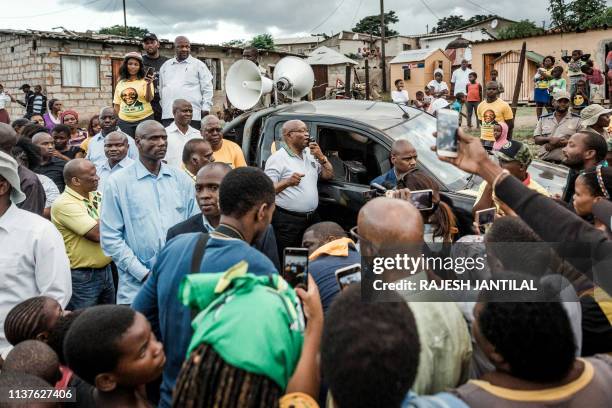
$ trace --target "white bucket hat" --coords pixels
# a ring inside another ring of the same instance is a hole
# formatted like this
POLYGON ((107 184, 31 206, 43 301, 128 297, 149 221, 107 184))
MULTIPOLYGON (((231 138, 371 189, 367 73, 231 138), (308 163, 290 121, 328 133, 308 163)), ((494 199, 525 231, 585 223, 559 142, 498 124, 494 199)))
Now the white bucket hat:
POLYGON ((12 157, 5 153, 0 151, 0 176, 4 177, 8 181, 12 188, 11 195, 11 200, 14 204, 18 204, 22 202, 26 199, 26 195, 21 191, 20 186, 20 180, 18 174, 18 164, 12 157))

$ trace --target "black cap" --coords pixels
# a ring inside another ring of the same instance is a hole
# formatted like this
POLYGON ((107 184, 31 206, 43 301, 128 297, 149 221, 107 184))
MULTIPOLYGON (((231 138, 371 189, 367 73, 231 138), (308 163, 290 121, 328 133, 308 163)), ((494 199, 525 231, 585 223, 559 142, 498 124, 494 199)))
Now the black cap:
POLYGON ((23 90, 25 88, 31 88, 29 84, 26 83, 24 84, 18 89, 23 90))
POLYGON ((604 224, 610 230, 612 230, 612 202, 608 200, 600 200, 593 204, 592 212, 594 217, 604 224))
POLYGON ((143 42, 147 40, 154 40, 158 41, 156 34, 148 32, 148 33, 145 34, 142 39, 143 42))

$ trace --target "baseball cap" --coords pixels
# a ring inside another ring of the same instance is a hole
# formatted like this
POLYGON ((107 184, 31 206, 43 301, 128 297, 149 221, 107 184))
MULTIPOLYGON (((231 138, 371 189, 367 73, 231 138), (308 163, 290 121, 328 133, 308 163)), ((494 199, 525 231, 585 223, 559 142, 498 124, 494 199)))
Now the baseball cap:
POLYGON ((18 173, 18 165, 14 158, 4 152, 0 152, 0 175, 8 181, 12 188, 10 197, 12 202, 15 204, 18 204, 22 202, 26 199, 26 195, 21 191, 20 186, 20 181, 18 173))
POLYGON ((532 155, 527 145, 515 140, 510 140, 503 145, 500 150, 496 152, 496 156, 500 159, 504 161, 518 161, 521 165, 525 166, 529 166, 532 160, 532 155))
POLYGON ((147 32, 142 38, 142 42, 146 41, 147 40, 154 40, 158 41, 156 34, 149 32, 147 32))
POLYGON ((594 217, 602 223, 606 225, 609 230, 612 230, 612 202, 608 200, 599 200, 593 204, 592 211, 594 217))
POLYGON ((567 99, 568 101, 570 100, 570 96, 568 92, 565 90, 559 90, 555 92, 553 96, 554 100, 557 101, 561 99, 567 99))
POLYGON ((600 116, 604 114, 608 114, 612 112, 612 109, 606 109, 602 106, 598 104, 592 104, 582 109, 580 114, 581 122, 582 126, 592 126, 596 124, 600 116))
POLYGON ((194 274, 186 275, 179 287, 179 298, 184 304, 200 312, 191 324, 194 332, 188 348, 188 354, 203 343, 210 345, 227 363, 240 369, 270 378, 284 390, 298 363, 303 343, 304 322, 299 302, 294 290, 278 274, 271 270, 268 276, 258 276, 247 272, 249 263, 242 261, 223 273, 194 274))

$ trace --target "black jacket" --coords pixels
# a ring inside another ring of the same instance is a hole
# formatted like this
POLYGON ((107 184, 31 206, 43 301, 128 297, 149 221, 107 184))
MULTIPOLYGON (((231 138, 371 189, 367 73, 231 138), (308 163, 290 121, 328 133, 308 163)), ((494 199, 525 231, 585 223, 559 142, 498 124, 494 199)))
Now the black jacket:
MULTIPOLYGON (((265 232, 252 246, 268 257, 280 272, 280 265, 276 240, 273 228, 270 224, 265 232)), ((166 242, 179 235, 187 233, 198 232, 207 232, 204 226, 203 219, 201 214, 197 214, 180 223, 177 224, 169 229, 167 233, 166 242)))

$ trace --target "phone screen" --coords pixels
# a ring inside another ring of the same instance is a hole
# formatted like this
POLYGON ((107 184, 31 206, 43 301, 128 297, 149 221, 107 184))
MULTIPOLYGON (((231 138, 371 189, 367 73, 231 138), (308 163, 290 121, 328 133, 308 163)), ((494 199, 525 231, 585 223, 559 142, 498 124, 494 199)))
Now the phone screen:
POLYGON ((422 210, 429 210, 433 208, 433 191, 430 189, 427 190, 410 191, 412 192, 410 194, 412 203, 414 204, 417 209, 422 210))
POLYGON ((347 267, 341 268, 335 271, 336 279, 339 285, 340 290, 344 290, 348 285, 361 281, 361 264, 354 264, 347 267))
POLYGON ((148 67, 146 71, 145 76, 154 76, 155 72, 154 68, 152 67, 148 67))
POLYGON ((308 248, 284 248, 283 278, 287 281, 289 285, 295 288, 299 284, 303 284, 307 289, 308 259, 308 248))
POLYGON ((493 207, 493 208, 484 209, 484 210, 477 211, 477 224, 480 226, 486 226, 493 223, 495 216, 496 210, 497 209, 493 207))
POLYGON ((459 117, 457 112, 449 109, 439 109, 437 112, 437 131, 436 142, 437 152, 439 156, 445 156, 456 157, 458 149, 457 134, 458 123, 459 117))

